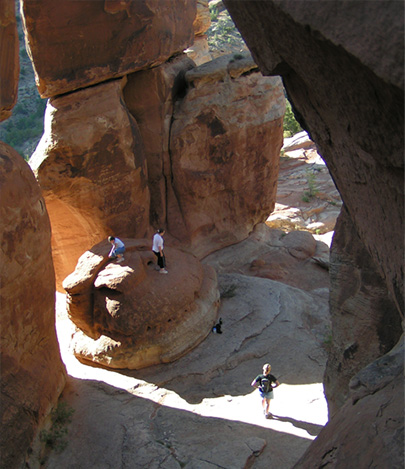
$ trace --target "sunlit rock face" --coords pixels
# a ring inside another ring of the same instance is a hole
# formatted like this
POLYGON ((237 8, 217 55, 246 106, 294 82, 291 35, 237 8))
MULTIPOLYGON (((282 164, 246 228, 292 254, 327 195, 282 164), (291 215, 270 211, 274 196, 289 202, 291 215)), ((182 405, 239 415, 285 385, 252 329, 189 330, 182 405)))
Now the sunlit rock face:
POLYGON ((19 42, 15 12, 15 0, 2 0, 0 7, 0 42, 1 46, 0 51, 0 122, 10 117, 12 109, 17 101, 19 70, 19 42))
POLYGON ((204 63, 209 62, 212 58, 209 48, 208 39, 207 35, 205 33, 209 28, 211 24, 211 20, 208 0, 197 0, 197 6, 196 17, 193 24, 195 37, 192 45, 185 51, 188 57, 194 61, 196 65, 200 65, 204 63))
POLYGON ((53 249, 58 286, 67 275, 74 270, 77 260, 85 249, 112 233, 118 236, 128 236, 135 233, 145 237, 148 226, 149 192, 147 181, 147 170, 142 141, 137 125, 122 100, 122 80, 115 80, 49 100, 46 111, 44 135, 29 162, 36 175, 44 195, 52 223, 53 249))
POLYGON ((0 447, 2 468, 22 467, 26 452, 37 430, 55 403, 65 383, 65 370, 60 358, 56 337, 54 319, 55 280, 51 254, 51 233, 48 215, 39 187, 29 167, 19 154, 4 143, 0 143, 0 297, 1 313, 0 318, 1 340, 1 432, 0 447))
POLYGON ((151 197, 150 220, 152 226, 167 226, 168 232, 183 246, 189 246, 198 257, 246 238, 255 225, 263 221, 274 208, 280 149, 282 144, 282 120, 285 110, 283 87, 279 78, 263 77, 249 54, 236 56, 229 55, 197 67, 185 55, 177 57, 158 67, 129 75, 124 91, 124 97, 129 110, 138 123, 144 143, 148 169, 148 180, 151 197))
POLYGON ((174 54, 187 48, 194 40, 193 22, 196 15, 196 0, 178 0, 172 1, 150 0, 146 1, 84 0, 77 2, 58 2, 56 9, 54 0, 47 0, 39 2, 35 0, 22 0, 22 6, 29 50, 34 64, 38 89, 42 97, 50 97, 114 78, 164 62, 174 54))
POLYGON ((68 313, 71 319, 80 329, 73 338, 74 353, 79 359, 113 368, 138 369, 157 364, 171 362, 183 355, 200 343, 209 333, 216 320, 219 298, 216 275, 213 268, 200 263, 195 256, 173 248, 165 248, 165 252, 168 274, 161 274, 156 267, 156 258, 151 250, 150 241, 123 239, 126 245, 125 260, 119 263, 106 257, 110 248, 109 243, 103 242, 95 246, 81 257, 75 271, 65 279, 63 284, 67 292, 68 313))
MULTIPOLYGON (((355 250, 345 244, 344 238, 351 239, 351 231, 341 237, 335 258, 349 262, 348 269, 343 262, 331 279, 332 315, 337 316, 353 310, 344 300, 362 302, 363 308, 346 321, 335 321, 334 337, 339 337, 340 353, 353 354, 351 368, 355 373, 356 361, 361 366, 385 352, 402 331, 399 326, 403 313, 403 235, 404 203, 403 156, 404 151, 403 32, 403 10, 400 2, 298 2, 292 1, 242 2, 223 0, 264 75, 281 74, 287 91, 302 126, 309 131, 328 167, 339 191, 358 239, 355 250), (362 320, 369 324, 374 321, 369 341, 360 346, 358 358, 352 341, 345 341, 344 336, 350 328, 360 333, 362 320), (380 331, 386 332, 384 324, 394 325, 389 338, 376 337, 380 331), (368 318, 369 312, 363 301, 368 304, 378 298, 380 305, 373 304, 372 319, 368 318), (378 279, 378 274, 382 279, 376 291, 369 291, 378 279), (388 294, 391 299, 386 309, 388 294)), ((383 379, 376 374, 372 391, 361 394, 352 403, 348 402, 339 410, 297 467, 319 467, 329 463, 337 466, 344 460, 363 466, 397 460, 398 454, 403 454, 403 437, 399 438, 403 422, 392 424, 396 431, 391 431, 390 418, 398 412, 398 383, 396 374, 383 379), (369 449, 362 451, 358 441, 367 442, 369 449), (384 409, 387 404, 389 412, 376 412, 376 408, 384 409), (357 444, 352 446, 346 444, 349 439, 357 444)), ((329 389, 336 383, 342 384, 336 366, 335 372, 328 375, 329 389)), ((373 380, 370 368, 366 368, 362 380, 373 380)), ((337 226, 336 237, 340 236, 343 224, 337 226)))
POLYGON ((193 252, 198 256, 203 256, 215 250, 246 238, 256 224, 264 220, 273 209, 275 202, 280 150, 282 143, 282 122, 285 110, 285 104, 282 84, 279 77, 263 77, 249 54, 224 56, 185 72, 186 83, 185 96, 176 102, 170 136, 170 149, 173 193, 177 202, 168 205, 173 209, 168 214, 168 229, 172 232, 183 230, 183 240, 192 246, 193 252))

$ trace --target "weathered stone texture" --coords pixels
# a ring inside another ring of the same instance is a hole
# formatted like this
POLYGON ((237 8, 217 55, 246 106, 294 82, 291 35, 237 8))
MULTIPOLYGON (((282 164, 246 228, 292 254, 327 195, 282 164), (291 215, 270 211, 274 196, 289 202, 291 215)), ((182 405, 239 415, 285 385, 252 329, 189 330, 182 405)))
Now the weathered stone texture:
POLYGON ((328 167, 362 241, 370 253, 396 302, 399 310, 403 312, 403 252, 404 184, 403 176, 404 158, 404 96, 403 81, 404 59, 403 26, 404 13, 401 2, 392 1, 382 2, 348 2, 343 9, 340 2, 283 1, 255 2, 240 2, 224 1, 263 73, 282 75, 288 95, 304 128, 308 129, 328 167))
POLYGON ((362 244, 354 228, 347 211, 343 209, 337 222, 335 235, 331 251, 330 274, 331 287, 330 298, 333 332, 332 343, 324 379, 325 391, 328 401, 329 413, 332 417, 344 403, 349 395, 349 383, 352 377, 362 368, 393 348, 400 338, 402 333, 401 322, 395 304, 389 296, 386 287, 369 254, 362 244))
POLYGON ((19 42, 15 12, 15 0, 3 0, 0 4, 0 98, 0 122, 10 117, 12 109, 17 101, 19 70, 19 42))
POLYGON ((203 35, 209 28, 211 24, 211 21, 209 7, 209 0, 197 0, 196 9, 196 16, 193 24, 195 36, 199 36, 203 35))
POLYGON ((36 174, 44 195, 52 224, 53 249, 58 287, 66 276, 74 270, 77 260, 85 249, 111 234, 119 236, 145 236, 148 228, 149 192, 147 184, 147 172, 142 140, 135 121, 123 103, 121 89, 123 80, 115 80, 49 100, 47 105, 44 134, 30 161, 31 166, 36 174))
POLYGON ((295 466, 296 469, 317 469, 323 467, 337 468, 346 467, 389 467, 399 469, 403 467, 404 431, 403 415, 404 411, 404 381, 403 377, 404 369, 404 353, 403 340, 400 345, 390 352, 359 372, 350 382, 351 396, 332 420, 328 423, 295 466))
POLYGON ((38 89, 42 97, 54 96, 114 78, 164 62, 173 55, 183 50, 193 42, 194 36, 193 22, 196 16, 196 0, 186 0, 164 1, 158 0, 136 1, 126 0, 122 2, 85 0, 72 2, 49 0, 39 2, 35 0, 22 0, 27 43, 35 68, 38 89))
POLYGON ((171 184, 171 167, 169 151, 169 142, 174 103, 180 93, 184 93, 185 84, 184 77, 185 72, 196 66, 186 55, 182 54, 166 63, 148 70, 137 72, 129 75, 127 83, 123 91, 125 102, 129 110, 136 120, 143 140, 148 169, 148 182, 150 193, 150 224, 156 228, 165 225, 167 214, 166 199, 173 199, 171 184))
MULTIPOLYGON (((353 355, 352 371, 376 354, 382 354, 402 332, 399 325, 404 313, 404 281, 403 277, 404 239, 404 92, 403 84, 404 54, 403 32, 404 14, 402 2, 392 1, 334 2, 291 1, 243 2, 223 0, 263 73, 282 75, 285 87, 300 123, 316 143, 342 198, 358 238, 355 251, 346 248, 340 253, 349 266, 341 265, 335 274, 331 288, 336 304, 336 315, 357 311, 346 323, 342 318, 333 333, 339 343, 339 354, 353 355), (346 340, 345 335, 350 328, 361 334, 363 324, 371 324, 374 341, 356 355, 356 346, 346 340), (386 321, 398 329, 389 333, 380 322, 386 321), (396 305, 396 312, 392 313, 392 304, 387 305, 388 294, 396 305), (382 302, 371 306, 371 318, 369 308, 373 300, 382 302), (381 277, 383 285, 378 285, 377 272, 381 277), (380 332, 388 334, 382 340, 380 332)), ((296 467, 340 467, 350 461, 350 466, 384 465, 388 460, 397 468, 398 454, 403 455, 403 421, 394 420, 403 413, 403 393, 396 375, 385 381, 383 389, 352 404, 346 401, 296 467)), ((329 390, 336 383, 341 386, 340 378, 336 372, 330 378, 329 390)))
POLYGON ((107 242, 100 243, 82 256, 75 271, 62 283, 68 293, 68 313, 73 322, 85 333, 77 332, 74 338, 74 353, 80 360, 91 361, 112 368, 138 369, 161 363, 171 362, 191 350, 207 336, 215 322, 219 301, 216 275, 213 268, 200 264, 196 257, 172 248, 164 248, 169 274, 163 275, 156 270, 156 260, 149 241, 123 239, 126 245, 125 260, 120 263, 106 259, 110 246, 107 242))
POLYGON ((249 55, 245 55, 239 61, 230 56, 224 56, 186 72, 185 77, 188 87, 184 97, 176 102, 171 129, 170 146, 172 183, 179 210, 168 212, 168 230, 174 234, 181 228, 187 236, 184 241, 191 245, 196 256, 203 256, 214 250, 244 239, 257 223, 262 222, 274 208, 279 160, 279 152, 282 145, 282 120, 285 109, 283 89, 280 79, 263 77, 249 55))
POLYGON ((1 382, 1 438, 0 442, 1 466, 5 468, 21 467, 26 452, 37 430, 55 403, 64 385, 65 379, 65 370, 60 358, 55 332, 54 315, 55 289, 55 280, 51 254, 51 236, 49 219, 39 187, 29 167, 15 151, 4 143, 0 143, 0 276, 1 382))

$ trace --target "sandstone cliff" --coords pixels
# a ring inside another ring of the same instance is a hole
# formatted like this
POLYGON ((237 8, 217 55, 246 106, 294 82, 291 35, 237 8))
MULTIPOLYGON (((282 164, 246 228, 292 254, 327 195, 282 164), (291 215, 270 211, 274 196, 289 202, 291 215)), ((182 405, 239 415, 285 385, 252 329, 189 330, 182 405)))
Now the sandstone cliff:
POLYGON ((280 74, 301 125, 310 133, 327 165, 346 207, 345 218, 337 225, 336 242, 331 290, 334 351, 329 366, 327 390, 334 416, 314 446, 296 467, 340 466, 346 459, 365 466, 381 461, 397 461, 397 455, 403 453, 403 422, 383 412, 375 414, 373 399, 381 400, 381 409, 390 403, 392 414, 402 415, 404 402, 397 398, 401 389, 397 380, 397 371, 374 387, 364 386, 365 392, 358 398, 340 408, 342 401, 332 389, 337 382, 344 396, 348 395, 349 376, 391 347, 402 333, 403 303, 404 164, 403 9, 400 2, 326 2, 296 1, 243 2, 223 0, 263 73, 267 75, 280 74), (373 441, 373 445, 363 451, 357 441, 373 441), (362 322, 371 326, 363 337, 362 322), (356 441, 355 445, 346 445, 347 439, 356 441), (380 432, 374 429, 382 427, 388 430, 380 432), (332 433, 336 437, 332 440, 327 437, 332 433))
POLYGON ((14 107, 17 101, 19 66, 19 43, 15 11, 15 0, 4 0, 0 6, 0 42, 1 46, 0 55, 1 82, 0 91, 0 122, 10 117, 12 108, 14 107))
POLYGON ((1 409, 1 437, 0 444, 1 466, 5 468, 23 467, 26 450, 30 445, 37 431, 55 404, 65 384, 65 370, 61 360, 55 332, 55 279, 51 253, 51 229, 44 201, 37 183, 27 163, 10 147, 0 142, 0 267, 1 389, 0 403, 1 409))

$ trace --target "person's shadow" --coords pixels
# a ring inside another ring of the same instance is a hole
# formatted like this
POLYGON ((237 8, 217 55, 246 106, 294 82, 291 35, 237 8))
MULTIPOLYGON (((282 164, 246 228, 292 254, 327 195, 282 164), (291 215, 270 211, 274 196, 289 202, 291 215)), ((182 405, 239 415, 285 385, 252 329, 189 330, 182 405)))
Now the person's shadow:
POLYGON ((311 435, 313 436, 317 436, 319 434, 323 427, 322 425, 305 422, 293 419, 292 418, 279 416, 272 414, 272 419, 290 423, 294 426, 305 430, 311 435))

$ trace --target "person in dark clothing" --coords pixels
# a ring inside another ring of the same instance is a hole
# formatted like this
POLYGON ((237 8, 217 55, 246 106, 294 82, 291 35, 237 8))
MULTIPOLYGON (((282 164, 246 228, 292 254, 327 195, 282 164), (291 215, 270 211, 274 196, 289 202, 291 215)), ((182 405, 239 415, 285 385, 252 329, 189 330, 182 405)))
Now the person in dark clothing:
POLYGON ((270 404, 270 400, 274 398, 273 389, 279 386, 280 384, 275 376, 271 374, 271 365, 266 363, 263 367, 263 374, 260 374, 252 381, 251 386, 258 388, 260 395, 262 399, 262 405, 265 418, 269 418, 272 416, 269 410, 270 404))

